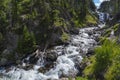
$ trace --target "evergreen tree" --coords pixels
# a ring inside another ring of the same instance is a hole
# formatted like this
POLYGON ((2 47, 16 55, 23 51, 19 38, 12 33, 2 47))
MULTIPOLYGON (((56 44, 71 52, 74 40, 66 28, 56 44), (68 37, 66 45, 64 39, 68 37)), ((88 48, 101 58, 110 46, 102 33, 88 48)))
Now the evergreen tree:
POLYGON ((25 25, 24 27, 23 31, 23 35, 19 40, 18 45, 18 49, 17 47, 18 52, 22 54, 31 53, 34 49, 34 47, 36 43, 35 39, 34 34, 29 32, 27 27, 25 25))

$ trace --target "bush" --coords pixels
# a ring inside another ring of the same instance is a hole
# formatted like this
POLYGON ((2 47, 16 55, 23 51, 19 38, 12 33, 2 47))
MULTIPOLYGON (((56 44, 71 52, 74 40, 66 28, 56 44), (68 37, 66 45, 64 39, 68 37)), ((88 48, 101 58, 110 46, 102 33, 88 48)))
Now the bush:
POLYGON ((116 78, 120 77, 118 76, 120 72, 120 65, 117 64, 120 62, 120 56, 119 58, 120 54, 120 50, 119 46, 115 41, 111 41, 106 39, 101 47, 97 47, 95 50, 95 54, 96 53, 94 57, 91 58, 91 62, 92 62, 89 66, 88 65, 84 71, 84 73, 86 76, 98 79, 102 79, 106 78, 106 80, 119 80, 116 78), (111 76, 111 77, 108 76, 112 75, 111 76))
POLYGON ((110 66, 109 66, 107 71, 105 75, 105 79, 108 80, 119 80, 120 78, 120 46, 117 44, 116 44, 111 48, 113 51, 113 53, 111 55, 111 59, 112 61, 110 66))

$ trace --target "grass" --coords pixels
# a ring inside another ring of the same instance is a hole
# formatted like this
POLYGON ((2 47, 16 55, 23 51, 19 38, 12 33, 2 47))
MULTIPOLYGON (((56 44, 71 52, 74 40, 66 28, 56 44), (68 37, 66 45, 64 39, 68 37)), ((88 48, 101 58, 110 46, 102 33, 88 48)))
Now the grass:
POLYGON ((86 78, 80 77, 76 77, 76 80, 89 80, 86 78))
POLYGON ((93 24, 97 24, 97 21, 93 15, 89 14, 88 15, 87 13, 86 18, 87 23, 93 24))
POLYGON ((114 25, 112 29, 115 31, 117 31, 120 25, 119 23, 118 23, 114 25))

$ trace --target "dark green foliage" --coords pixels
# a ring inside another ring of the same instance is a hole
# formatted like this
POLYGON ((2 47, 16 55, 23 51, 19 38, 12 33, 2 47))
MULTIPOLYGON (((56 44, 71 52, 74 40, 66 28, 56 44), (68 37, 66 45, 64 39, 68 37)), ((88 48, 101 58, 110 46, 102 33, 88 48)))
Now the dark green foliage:
MULTIPOLYGON (((76 0, 78 1, 72 0, 57 0, 59 1, 53 0, 16 0, 2 0, 0 4, 0 21, 1 19, 0 30, 4 32, 5 32, 6 29, 11 30, 16 30, 18 31, 14 31, 16 32, 20 32, 18 30, 20 30, 22 29, 20 28, 24 26, 22 25, 28 26, 28 29, 33 31, 35 32, 36 30, 41 31, 40 34, 47 34, 46 32, 50 29, 55 27, 58 26, 60 27, 65 25, 61 25, 64 24, 68 23, 72 26, 74 26, 74 21, 71 21, 72 18, 80 23, 84 20, 85 20, 86 14, 87 16, 88 9, 91 10, 95 10, 95 6, 92 0, 89 1, 85 0, 76 0), (36 28, 33 28, 34 27, 36 28)), ((44 38, 43 36, 42 38, 44 38)))
POLYGON ((17 51, 19 52, 17 53, 26 54, 27 53, 31 53, 34 49, 36 43, 34 35, 32 32, 30 33, 27 28, 26 25, 23 30, 23 36, 19 39, 17 51))
POLYGON ((2 33, 0 31, 0 53, 3 51, 4 47, 4 38, 2 33))
POLYGON ((110 48, 115 44, 111 43, 111 45, 109 40, 105 40, 104 44, 102 45, 103 46, 98 48, 94 51, 96 52, 95 59, 96 62, 94 64, 94 73, 96 77, 98 77, 104 73, 107 67, 110 63, 110 56, 113 52, 114 51, 110 48), (101 67, 101 65, 102 65, 102 66, 101 67))
MULTIPOLYGON (((66 33, 68 33, 71 28, 80 27, 84 25, 82 24, 87 24, 88 21, 86 16, 89 15, 86 13, 90 12, 90 13, 95 10, 95 6, 92 0, 1 0, 0 3, 0 32, 2 35, 6 43, 8 38, 8 37, 5 36, 9 34, 7 33, 12 33, 13 35, 17 35, 19 38, 17 50, 18 53, 28 53, 32 52, 33 49, 32 49, 35 43, 43 47, 48 43, 46 42, 51 42, 52 40, 51 38, 52 34, 56 34, 61 38, 65 41, 69 40, 69 35, 64 35, 64 31, 66 33), (26 28, 23 26, 27 26, 27 28, 26 28), (34 33, 34 38, 32 33, 34 33)), ((0 44, 3 45, 0 47, 3 47, 4 44, 0 44)), ((93 20, 94 22, 93 18, 91 21, 93 20)), ((9 40, 8 42, 10 42, 9 40)), ((2 41, 1 43, 3 43, 2 41)))

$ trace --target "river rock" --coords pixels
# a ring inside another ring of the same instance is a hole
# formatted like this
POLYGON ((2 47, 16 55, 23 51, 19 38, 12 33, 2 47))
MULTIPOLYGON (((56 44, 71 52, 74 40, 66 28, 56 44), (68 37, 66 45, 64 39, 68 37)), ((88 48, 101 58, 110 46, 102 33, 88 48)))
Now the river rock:
POLYGON ((93 33, 93 31, 89 31, 87 32, 90 37, 93 33))
POLYGON ((29 64, 25 64, 27 65, 23 67, 23 69, 28 70, 33 69, 33 66, 35 65, 29 64))
POLYGON ((49 46, 47 47, 52 47, 58 45, 64 44, 64 42, 60 39, 61 35, 59 34, 52 33, 49 43, 49 46))
POLYGON ((47 51, 45 55, 47 61, 56 61, 56 60, 58 56, 58 54, 53 50, 49 50, 51 51, 47 51))
POLYGON ((35 62, 37 62, 39 58, 43 58, 44 57, 44 53, 42 52, 38 49, 37 51, 36 49, 36 53, 35 51, 31 57, 30 56, 30 61, 34 63, 35 62))
POLYGON ((43 67, 41 67, 37 70, 40 71, 38 72, 45 73, 50 70, 50 69, 54 67, 54 63, 52 62, 48 62, 50 63, 45 63, 47 64, 43 67))
POLYGON ((73 29, 73 27, 70 31, 71 34, 77 34, 75 35, 79 34, 79 29, 73 29))
POLYGON ((87 53, 85 54, 88 56, 93 54, 94 52, 94 48, 89 48, 87 53))

